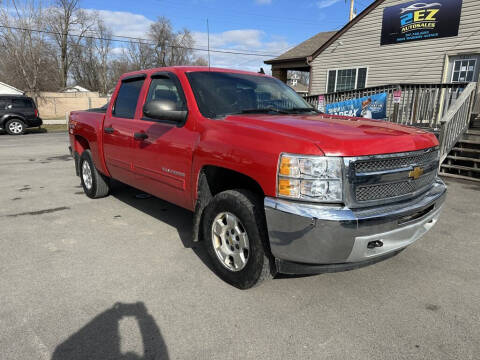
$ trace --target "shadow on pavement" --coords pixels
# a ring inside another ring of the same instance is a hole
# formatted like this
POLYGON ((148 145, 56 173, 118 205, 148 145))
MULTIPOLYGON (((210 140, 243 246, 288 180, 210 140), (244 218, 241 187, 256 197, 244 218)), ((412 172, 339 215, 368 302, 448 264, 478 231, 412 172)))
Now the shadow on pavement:
MULTIPOLYGON (((190 247, 207 268, 217 275, 206 251, 201 243, 194 243, 192 231, 193 223, 193 213, 187 210, 162 200, 153 196, 148 195, 139 190, 114 180, 111 185, 112 190, 111 195, 128 205, 133 207, 158 220, 168 224, 176 228, 183 245, 186 249, 190 247), (136 197, 139 195, 147 195, 143 196, 136 197)), ((287 279, 308 277, 317 276, 317 274, 292 275, 288 274, 276 274, 275 279, 287 279)))
POLYGON ((144 360, 151 359, 165 360, 169 359, 167 347, 162 337, 160 330, 152 316, 148 312, 143 302, 127 304, 117 303, 111 308, 98 315, 77 332, 72 335, 65 341, 61 344, 57 346, 52 356, 52 360, 105 360, 109 359, 114 360, 144 360), (143 347, 143 357, 133 352, 121 353, 121 340, 119 328, 120 320, 127 317, 131 317, 136 320, 141 335, 143 347))
POLYGON ((184 247, 192 249, 202 262, 214 273, 213 267, 207 254, 202 244, 194 243, 192 230, 193 226, 193 213, 185 209, 152 196, 144 196, 137 197, 137 195, 146 195, 141 191, 114 180, 111 185, 112 190, 111 195, 126 204, 133 207, 154 218, 176 228, 177 231, 184 247))

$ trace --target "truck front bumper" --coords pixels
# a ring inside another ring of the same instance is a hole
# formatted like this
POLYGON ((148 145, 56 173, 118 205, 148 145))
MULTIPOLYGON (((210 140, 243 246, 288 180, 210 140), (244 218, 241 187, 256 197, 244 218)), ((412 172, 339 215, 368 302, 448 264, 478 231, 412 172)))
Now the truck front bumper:
POLYGON ((430 190, 415 199, 371 208, 354 209, 338 206, 315 205, 266 197, 264 203, 271 250, 276 262, 277 270, 282 273, 291 274, 306 274, 349 270, 377 262, 392 256, 417 240, 436 224, 446 195, 446 185, 438 178, 430 190))

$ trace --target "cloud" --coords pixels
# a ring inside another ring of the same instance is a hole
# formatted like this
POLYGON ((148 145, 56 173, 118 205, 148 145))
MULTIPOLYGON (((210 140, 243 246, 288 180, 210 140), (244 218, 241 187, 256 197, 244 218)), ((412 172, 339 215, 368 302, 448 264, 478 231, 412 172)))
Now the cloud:
POLYGON ((271 4, 272 2, 272 0, 256 0, 254 1, 258 4, 264 5, 267 4, 271 4))
POLYGON ((318 2, 317 3, 317 7, 320 8, 320 9, 329 7, 342 0, 323 0, 318 2))
POLYGON ((154 21, 153 21, 142 15, 129 12, 116 11, 102 10, 86 9, 87 12, 96 12, 104 22, 112 31, 114 35, 123 36, 142 38, 145 38, 150 26, 154 21))
MULTIPOLYGON (((268 66, 263 63, 265 60, 270 59, 286 51, 291 45, 283 38, 278 38, 269 36, 261 30, 253 29, 242 29, 217 33, 210 33, 210 49, 219 49, 230 50, 236 52, 246 52, 253 53, 268 54, 267 56, 263 55, 253 56, 249 55, 231 54, 212 52, 210 54, 211 66, 256 71, 263 67, 268 71, 268 66)), ((193 32, 194 41, 197 48, 207 49, 207 33, 201 32, 193 32)), ((196 51, 197 56, 207 58, 209 54, 205 51, 196 51)))
MULTIPOLYGON (((238 52, 256 52, 262 54, 269 54, 266 56, 253 56, 210 52, 211 66, 257 71, 263 66, 267 72, 269 67, 262 62, 266 60, 270 59, 286 51, 291 45, 282 37, 276 37, 258 29, 239 29, 216 33, 210 33, 210 48, 227 50, 238 52)), ((114 35, 142 38, 146 38, 150 25, 154 22, 143 15, 127 12, 87 9, 88 12, 97 12, 114 35)), ((192 35, 194 39, 196 48, 207 49, 207 39, 208 37, 206 32, 193 32, 192 35)), ((124 50, 125 44, 117 43, 112 52, 114 56, 121 55, 124 50)), ((195 51, 195 55, 207 59, 208 55, 207 51, 195 51)))
MULTIPOLYGON (((229 46, 239 49, 261 48, 262 44, 261 38, 264 34, 262 31, 254 29, 245 29, 241 30, 233 30, 220 33, 210 33, 210 48, 229 46)), ((208 42, 208 37, 206 32, 194 32, 193 36, 197 46, 207 46, 208 42)))

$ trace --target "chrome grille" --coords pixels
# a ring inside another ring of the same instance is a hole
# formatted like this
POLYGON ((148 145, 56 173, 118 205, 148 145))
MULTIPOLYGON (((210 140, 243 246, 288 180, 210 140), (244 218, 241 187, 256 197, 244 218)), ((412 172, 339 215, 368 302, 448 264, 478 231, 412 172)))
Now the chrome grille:
POLYGON ((368 201, 375 200, 392 198, 401 196, 415 192, 433 183, 436 176, 436 172, 432 172, 415 180, 407 180, 398 182, 363 186, 358 186, 356 189, 356 201, 368 201))
POLYGON ((359 161, 355 162, 355 171, 357 174, 362 173, 367 173, 383 171, 404 168, 414 165, 422 165, 430 163, 434 161, 438 158, 438 151, 434 151, 425 153, 425 152, 408 156, 400 157, 396 157, 359 161))
POLYGON ((353 158, 345 158, 347 169, 348 167, 347 205, 354 207, 362 207, 402 200, 416 195, 432 185, 437 175, 439 148, 432 148, 420 151, 353 158), (421 176, 415 179, 416 174, 421 176))

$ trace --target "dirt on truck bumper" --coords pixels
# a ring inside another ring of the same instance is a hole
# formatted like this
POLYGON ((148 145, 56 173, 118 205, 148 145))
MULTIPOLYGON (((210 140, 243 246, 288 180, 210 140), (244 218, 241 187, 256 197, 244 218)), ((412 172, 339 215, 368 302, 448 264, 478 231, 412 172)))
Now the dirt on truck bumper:
POLYGON ((412 200, 364 209, 351 209, 344 207, 307 204, 266 197, 264 202, 271 250, 276 262, 277 269, 280 273, 291 274, 308 274, 349 270, 379 262, 396 254, 417 240, 436 224, 446 195, 446 185, 438 178, 427 192, 412 200))

